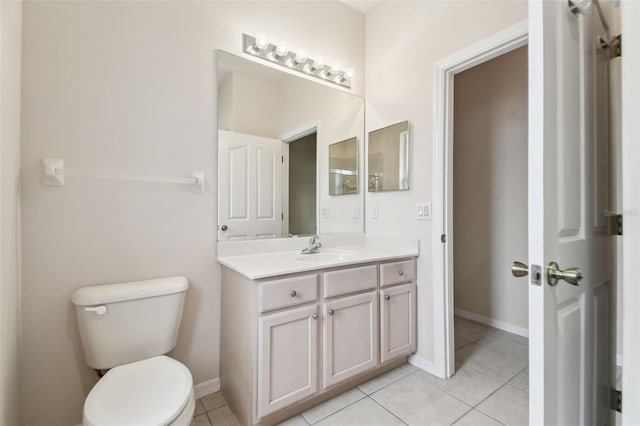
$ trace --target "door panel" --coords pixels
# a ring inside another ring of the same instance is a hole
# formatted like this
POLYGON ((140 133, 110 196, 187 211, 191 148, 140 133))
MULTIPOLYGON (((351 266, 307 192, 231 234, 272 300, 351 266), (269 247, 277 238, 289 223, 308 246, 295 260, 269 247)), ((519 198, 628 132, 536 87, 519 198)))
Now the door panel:
POLYGON ((592 424, 608 415, 606 396, 601 390, 608 387, 609 350, 610 346, 609 295, 612 270, 610 252, 611 238, 603 233, 604 217, 602 209, 609 197, 608 178, 603 181, 599 178, 609 174, 607 149, 609 134, 602 129, 607 127, 608 103, 608 88, 603 85, 608 65, 604 62, 596 45, 597 35, 605 35, 593 6, 573 15, 566 1, 529 2, 529 262, 543 267, 542 285, 529 285, 530 366, 530 425, 592 424), (548 264, 556 261, 561 269, 576 267, 581 269, 583 279, 574 287, 561 279, 555 287, 547 284, 548 264))
POLYGON ((219 154, 219 223, 218 240, 224 240, 271 238, 282 235, 282 142, 278 140, 221 130, 218 132, 219 154), (222 230, 222 225, 226 225, 226 229, 222 230))
POLYGON ((258 414, 259 418, 305 398, 317 392, 317 352, 318 320, 313 318, 318 306, 314 305, 264 316, 259 319, 258 374, 258 414))
POLYGON ((326 388, 347 379, 376 366, 378 362, 377 351, 378 344, 377 295, 375 291, 326 302, 323 305, 324 324, 323 341, 323 386, 326 388))

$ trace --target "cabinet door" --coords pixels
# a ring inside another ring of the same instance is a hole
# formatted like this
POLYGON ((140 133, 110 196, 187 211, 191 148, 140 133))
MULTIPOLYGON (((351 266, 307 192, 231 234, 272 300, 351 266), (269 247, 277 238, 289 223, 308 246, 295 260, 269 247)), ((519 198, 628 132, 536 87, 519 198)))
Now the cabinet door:
POLYGON ((258 403, 258 419, 266 415, 314 394, 317 390, 317 344, 318 332, 317 305, 291 309, 259 318, 258 367, 258 387, 257 391, 258 403))
POLYGON ((394 358, 411 353, 415 352, 416 348, 416 285, 413 283, 382 289, 380 292, 381 314, 380 313, 381 335, 381 362, 385 362, 394 358))
POLYGON ((377 350, 378 342, 377 292, 373 291, 323 303, 324 326, 323 331, 323 386, 326 388, 372 368, 376 366, 378 362, 377 350))

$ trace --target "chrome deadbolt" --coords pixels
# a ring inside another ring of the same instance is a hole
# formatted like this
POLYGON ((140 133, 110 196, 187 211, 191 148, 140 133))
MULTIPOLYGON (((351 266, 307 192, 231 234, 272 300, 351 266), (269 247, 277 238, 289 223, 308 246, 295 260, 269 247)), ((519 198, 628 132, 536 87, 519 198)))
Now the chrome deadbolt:
POLYGON ((523 277, 528 275, 529 271, 529 270, 528 266, 518 261, 514 261, 511 268, 512 275, 515 277, 523 277))
POLYGON ((578 286, 583 277, 580 268, 569 268, 565 270, 561 270, 556 262, 552 262, 548 265, 547 272, 547 281, 550 286, 556 286, 559 280, 563 280, 569 284, 576 286, 578 286))

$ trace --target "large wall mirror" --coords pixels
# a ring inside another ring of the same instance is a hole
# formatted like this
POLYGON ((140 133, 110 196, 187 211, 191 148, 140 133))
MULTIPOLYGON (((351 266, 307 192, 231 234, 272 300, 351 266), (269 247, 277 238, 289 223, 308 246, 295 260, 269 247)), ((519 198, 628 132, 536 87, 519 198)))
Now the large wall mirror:
POLYGON ((368 191, 371 192, 409 190, 409 163, 410 159, 409 132, 409 121, 404 121, 384 128, 369 132, 368 143, 368 191))
POLYGON ((218 121, 218 240, 238 240, 300 236, 329 233, 363 232, 364 195, 359 189, 364 185, 363 173, 358 172, 358 165, 364 162, 362 143, 364 132, 364 99, 343 90, 309 80, 225 51, 217 51, 218 121), (340 183, 341 197, 331 195, 336 184, 332 175, 332 155, 342 163, 340 170, 351 175, 340 183), (339 144, 339 153, 330 147, 339 144))

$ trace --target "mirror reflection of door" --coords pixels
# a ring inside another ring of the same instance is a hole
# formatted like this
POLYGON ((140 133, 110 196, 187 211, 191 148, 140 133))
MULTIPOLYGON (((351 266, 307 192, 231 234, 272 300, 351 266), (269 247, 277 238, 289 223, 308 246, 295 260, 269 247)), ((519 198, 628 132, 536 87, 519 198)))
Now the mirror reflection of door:
POLYGON ((272 238, 282 235, 282 163, 282 142, 279 140, 234 132, 218 130, 219 154, 219 225, 218 240, 230 240, 272 238))
POLYGON ((358 163, 357 154, 358 150, 356 137, 329 145, 329 195, 358 194, 358 163))
POLYGON ((288 235, 312 235, 317 233, 316 206, 317 197, 316 192, 317 186, 316 182, 317 170, 316 162, 317 144, 317 134, 316 132, 288 142, 288 161, 286 166, 288 170, 288 209, 288 235))

